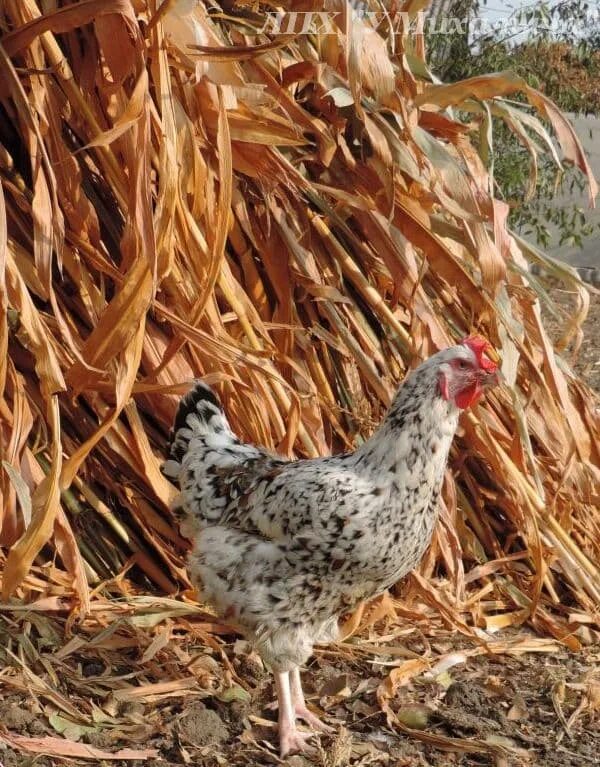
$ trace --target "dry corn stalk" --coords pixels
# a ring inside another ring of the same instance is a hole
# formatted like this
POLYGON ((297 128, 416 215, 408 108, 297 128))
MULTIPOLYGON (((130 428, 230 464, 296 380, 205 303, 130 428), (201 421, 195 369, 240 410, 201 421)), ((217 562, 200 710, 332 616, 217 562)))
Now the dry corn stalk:
MULTIPOLYGON (((573 620, 597 621, 600 604, 600 423, 597 400, 554 351, 541 323, 539 301, 528 276, 527 261, 546 258, 506 229, 507 206, 490 194, 491 115, 507 121, 533 153, 544 147, 560 162, 548 130, 526 103, 520 108, 502 98, 518 92, 552 127, 564 157, 587 174, 592 200, 597 186, 570 124, 547 98, 507 72, 447 85, 437 83, 427 68, 422 33, 406 26, 424 3, 406 3, 404 21, 379 2, 368 3, 373 16, 357 17, 346 2, 331 0, 325 28, 306 26, 307 5, 290 3, 275 27, 272 6, 212 6, 191 2, 88 0, 60 7, 54 2, 6 0, 1 13, 0 72, 0 368, 3 451, 1 541, 7 553, 2 578, 4 598, 17 592, 28 601, 62 595, 87 610, 105 580, 118 590, 154 587, 168 593, 188 584, 184 566, 185 543, 173 528, 167 509, 173 490, 158 471, 176 400, 197 375, 219 389, 234 429, 244 438, 294 455, 313 456, 346 447, 370 433, 406 370, 467 331, 486 334, 501 352, 507 384, 465 419, 450 460, 441 525, 416 584, 423 598, 466 631, 465 618, 488 630, 526 621, 575 645, 573 620), (447 579, 432 586, 436 571, 447 579)), ((588 295, 566 266, 560 275, 581 298, 567 341, 578 340, 588 295)))

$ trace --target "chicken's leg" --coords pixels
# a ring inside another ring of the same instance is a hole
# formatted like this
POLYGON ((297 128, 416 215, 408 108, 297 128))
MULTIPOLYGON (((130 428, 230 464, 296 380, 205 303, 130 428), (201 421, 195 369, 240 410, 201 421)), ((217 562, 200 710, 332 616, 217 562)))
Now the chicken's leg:
POLYGON ((313 730, 326 733, 332 733, 334 729, 327 725, 323 722, 307 708, 302 688, 300 672, 299 668, 296 667, 289 672, 291 692, 291 697, 295 716, 303 719, 313 730))
POLYGON ((296 726, 296 717, 290 689, 290 676, 288 672, 275 672, 275 684, 279 707, 279 715, 278 720, 280 744, 280 753, 282 758, 291 753, 305 750, 305 741, 312 736, 310 733, 303 733, 299 731, 296 726))

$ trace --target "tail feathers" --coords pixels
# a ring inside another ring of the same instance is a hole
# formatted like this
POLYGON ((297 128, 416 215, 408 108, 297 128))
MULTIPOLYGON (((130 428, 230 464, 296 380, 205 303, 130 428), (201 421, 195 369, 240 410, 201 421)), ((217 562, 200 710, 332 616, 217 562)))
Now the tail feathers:
POLYGON ((181 400, 175 418, 173 428, 170 435, 169 458, 162 467, 163 474, 170 478, 177 478, 181 467, 180 463, 188 448, 190 440, 195 437, 205 436, 209 438, 213 437, 228 443, 238 443, 237 439, 231 430, 218 398, 209 386, 198 381, 190 391, 181 400))

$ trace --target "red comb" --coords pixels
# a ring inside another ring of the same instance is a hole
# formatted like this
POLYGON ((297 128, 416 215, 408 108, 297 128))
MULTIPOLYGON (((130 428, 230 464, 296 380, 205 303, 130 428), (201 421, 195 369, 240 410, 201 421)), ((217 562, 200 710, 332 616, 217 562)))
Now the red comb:
POLYGON ((463 339, 460 343, 469 347, 474 353, 481 368, 486 371, 491 372, 496 371, 498 366, 496 362, 488 356, 484 356, 491 351, 493 355, 498 358, 491 344, 484 338, 478 335, 473 335, 463 339))

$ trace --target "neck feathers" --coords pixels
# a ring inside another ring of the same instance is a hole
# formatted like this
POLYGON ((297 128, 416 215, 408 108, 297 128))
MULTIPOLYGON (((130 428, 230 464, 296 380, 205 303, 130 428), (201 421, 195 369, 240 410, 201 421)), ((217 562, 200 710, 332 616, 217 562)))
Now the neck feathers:
POLYGON ((447 459, 448 452, 458 424, 459 410, 452 404, 443 399, 439 391, 436 369, 422 367, 413 372, 400 387, 385 418, 372 437, 360 447, 356 454, 360 464, 366 461, 375 466, 378 471, 410 470, 414 471, 435 465, 435 474, 441 478, 447 459))

